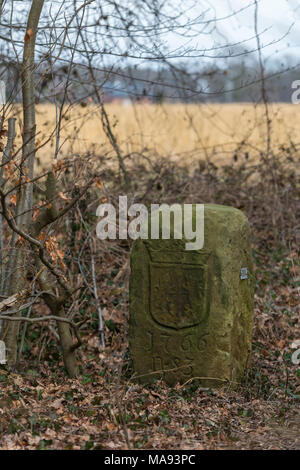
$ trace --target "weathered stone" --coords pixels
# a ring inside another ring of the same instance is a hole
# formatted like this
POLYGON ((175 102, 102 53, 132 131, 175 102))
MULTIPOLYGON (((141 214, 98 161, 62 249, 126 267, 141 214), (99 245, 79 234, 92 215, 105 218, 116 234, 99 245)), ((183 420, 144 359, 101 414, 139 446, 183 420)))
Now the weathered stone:
POLYGON ((241 211, 230 207, 205 204, 204 247, 197 251, 185 251, 186 239, 154 240, 137 240, 134 244, 131 257, 130 306, 130 325, 129 338, 131 354, 136 375, 141 382, 148 382, 156 378, 163 378, 169 385, 197 378, 205 386, 218 386, 229 382, 234 386, 241 378, 245 368, 250 361, 254 300, 254 280, 250 239, 250 228, 247 219, 241 211))

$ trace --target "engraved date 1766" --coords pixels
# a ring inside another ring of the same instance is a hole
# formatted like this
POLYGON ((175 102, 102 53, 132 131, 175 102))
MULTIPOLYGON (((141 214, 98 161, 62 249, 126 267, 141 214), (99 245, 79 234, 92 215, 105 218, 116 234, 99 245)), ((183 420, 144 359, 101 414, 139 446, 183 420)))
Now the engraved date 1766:
POLYGON ((179 374, 184 378, 193 376, 193 364, 196 358, 196 355, 204 350, 206 343, 206 334, 199 335, 199 333, 174 334, 153 332, 148 330, 147 333, 147 339, 145 342, 145 350, 147 353, 152 355, 152 372, 172 373, 179 374))

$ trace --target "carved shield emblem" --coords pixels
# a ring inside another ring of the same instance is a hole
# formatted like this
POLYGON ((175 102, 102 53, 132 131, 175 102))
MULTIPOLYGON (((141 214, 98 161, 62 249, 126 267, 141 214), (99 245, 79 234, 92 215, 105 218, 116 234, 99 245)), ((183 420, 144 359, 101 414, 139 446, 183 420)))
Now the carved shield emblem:
POLYGON ((150 290, 151 294, 150 301, 150 311, 154 320, 161 325, 176 329, 180 329, 193 326, 198 324, 205 319, 206 315, 204 301, 205 281, 205 269, 200 265, 168 264, 150 263, 150 290))

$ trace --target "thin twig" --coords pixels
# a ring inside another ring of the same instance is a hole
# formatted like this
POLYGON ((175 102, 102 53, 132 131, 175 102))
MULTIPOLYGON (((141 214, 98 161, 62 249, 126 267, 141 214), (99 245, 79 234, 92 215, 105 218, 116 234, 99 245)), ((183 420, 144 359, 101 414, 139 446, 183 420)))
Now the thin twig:
POLYGON ((95 264, 94 260, 93 251, 92 241, 90 238, 90 243, 91 263, 91 270, 93 285, 93 290, 96 304, 98 312, 99 322, 99 330, 101 345, 103 347, 105 347, 105 339, 103 325, 103 318, 102 311, 99 300, 96 280, 95 269, 95 264))

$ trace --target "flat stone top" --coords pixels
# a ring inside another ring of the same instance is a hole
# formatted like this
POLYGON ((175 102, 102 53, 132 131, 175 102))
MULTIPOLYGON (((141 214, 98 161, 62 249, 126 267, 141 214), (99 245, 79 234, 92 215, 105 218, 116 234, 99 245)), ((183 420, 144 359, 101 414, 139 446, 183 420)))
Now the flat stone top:
MULTIPOLYGON (((246 218, 246 217, 242 211, 234 207, 208 203, 209 204, 204 204, 204 217, 209 216, 213 214, 220 216, 228 217, 228 216, 232 215, 236 217, 238 216, 246 218)), ((168 213, 172 206, 176 206, 181 209, 182 213, 184 213, 184 208, 185 204, 174 203, 169 205, 166 209, 153 211, 151 215, 152 215, 158 212, 168 213)), ((194 203, 192 204, 188 204, 193 206, 193 210, 192 213, 194 218, 196 213, 195 210, 197 205, 203 205, 199 203, 194 203)))
POLYGON ((241 211, 235 207, 222 205, 209 203, 208 204, 204 204, 205 210, 206 211, 210 211, 210 210, 214 211, 229 212, 235 212, 233 213, 240 212, 241 214, 241 211))
POLYGON ((240 231, 248 222, 247 218, 242 211, 233 207, 214 204, 198 204, 204 208, 204 218, 201 219, 201 210, 196 211, 196 204, 189 204, 189 211, 185 213, 185 204, 162 205, 162 210, 158 209, 150 213, 148 219, 145 223, 148 228, 148 236, 142 241, 151 249, 159 250, 176 249, 180 251, 187 240, 184 229, 184 222, 194 231, 197 226, 197 234, 202 229, 204 233, 205 242, 204 249, 207 242, 208 233, 210 240, 224 236, 224 240, 231 231, 240 231), (159 234, 158 238, 150 237, 150 227, 155 220, 158 221, 158 212, 161 217, 159 224, 159 234), (166 224, 170 224, 170 238, 162 237, 162 231, 166 224), (172 206, 175 210, 173 215, 172 206))

